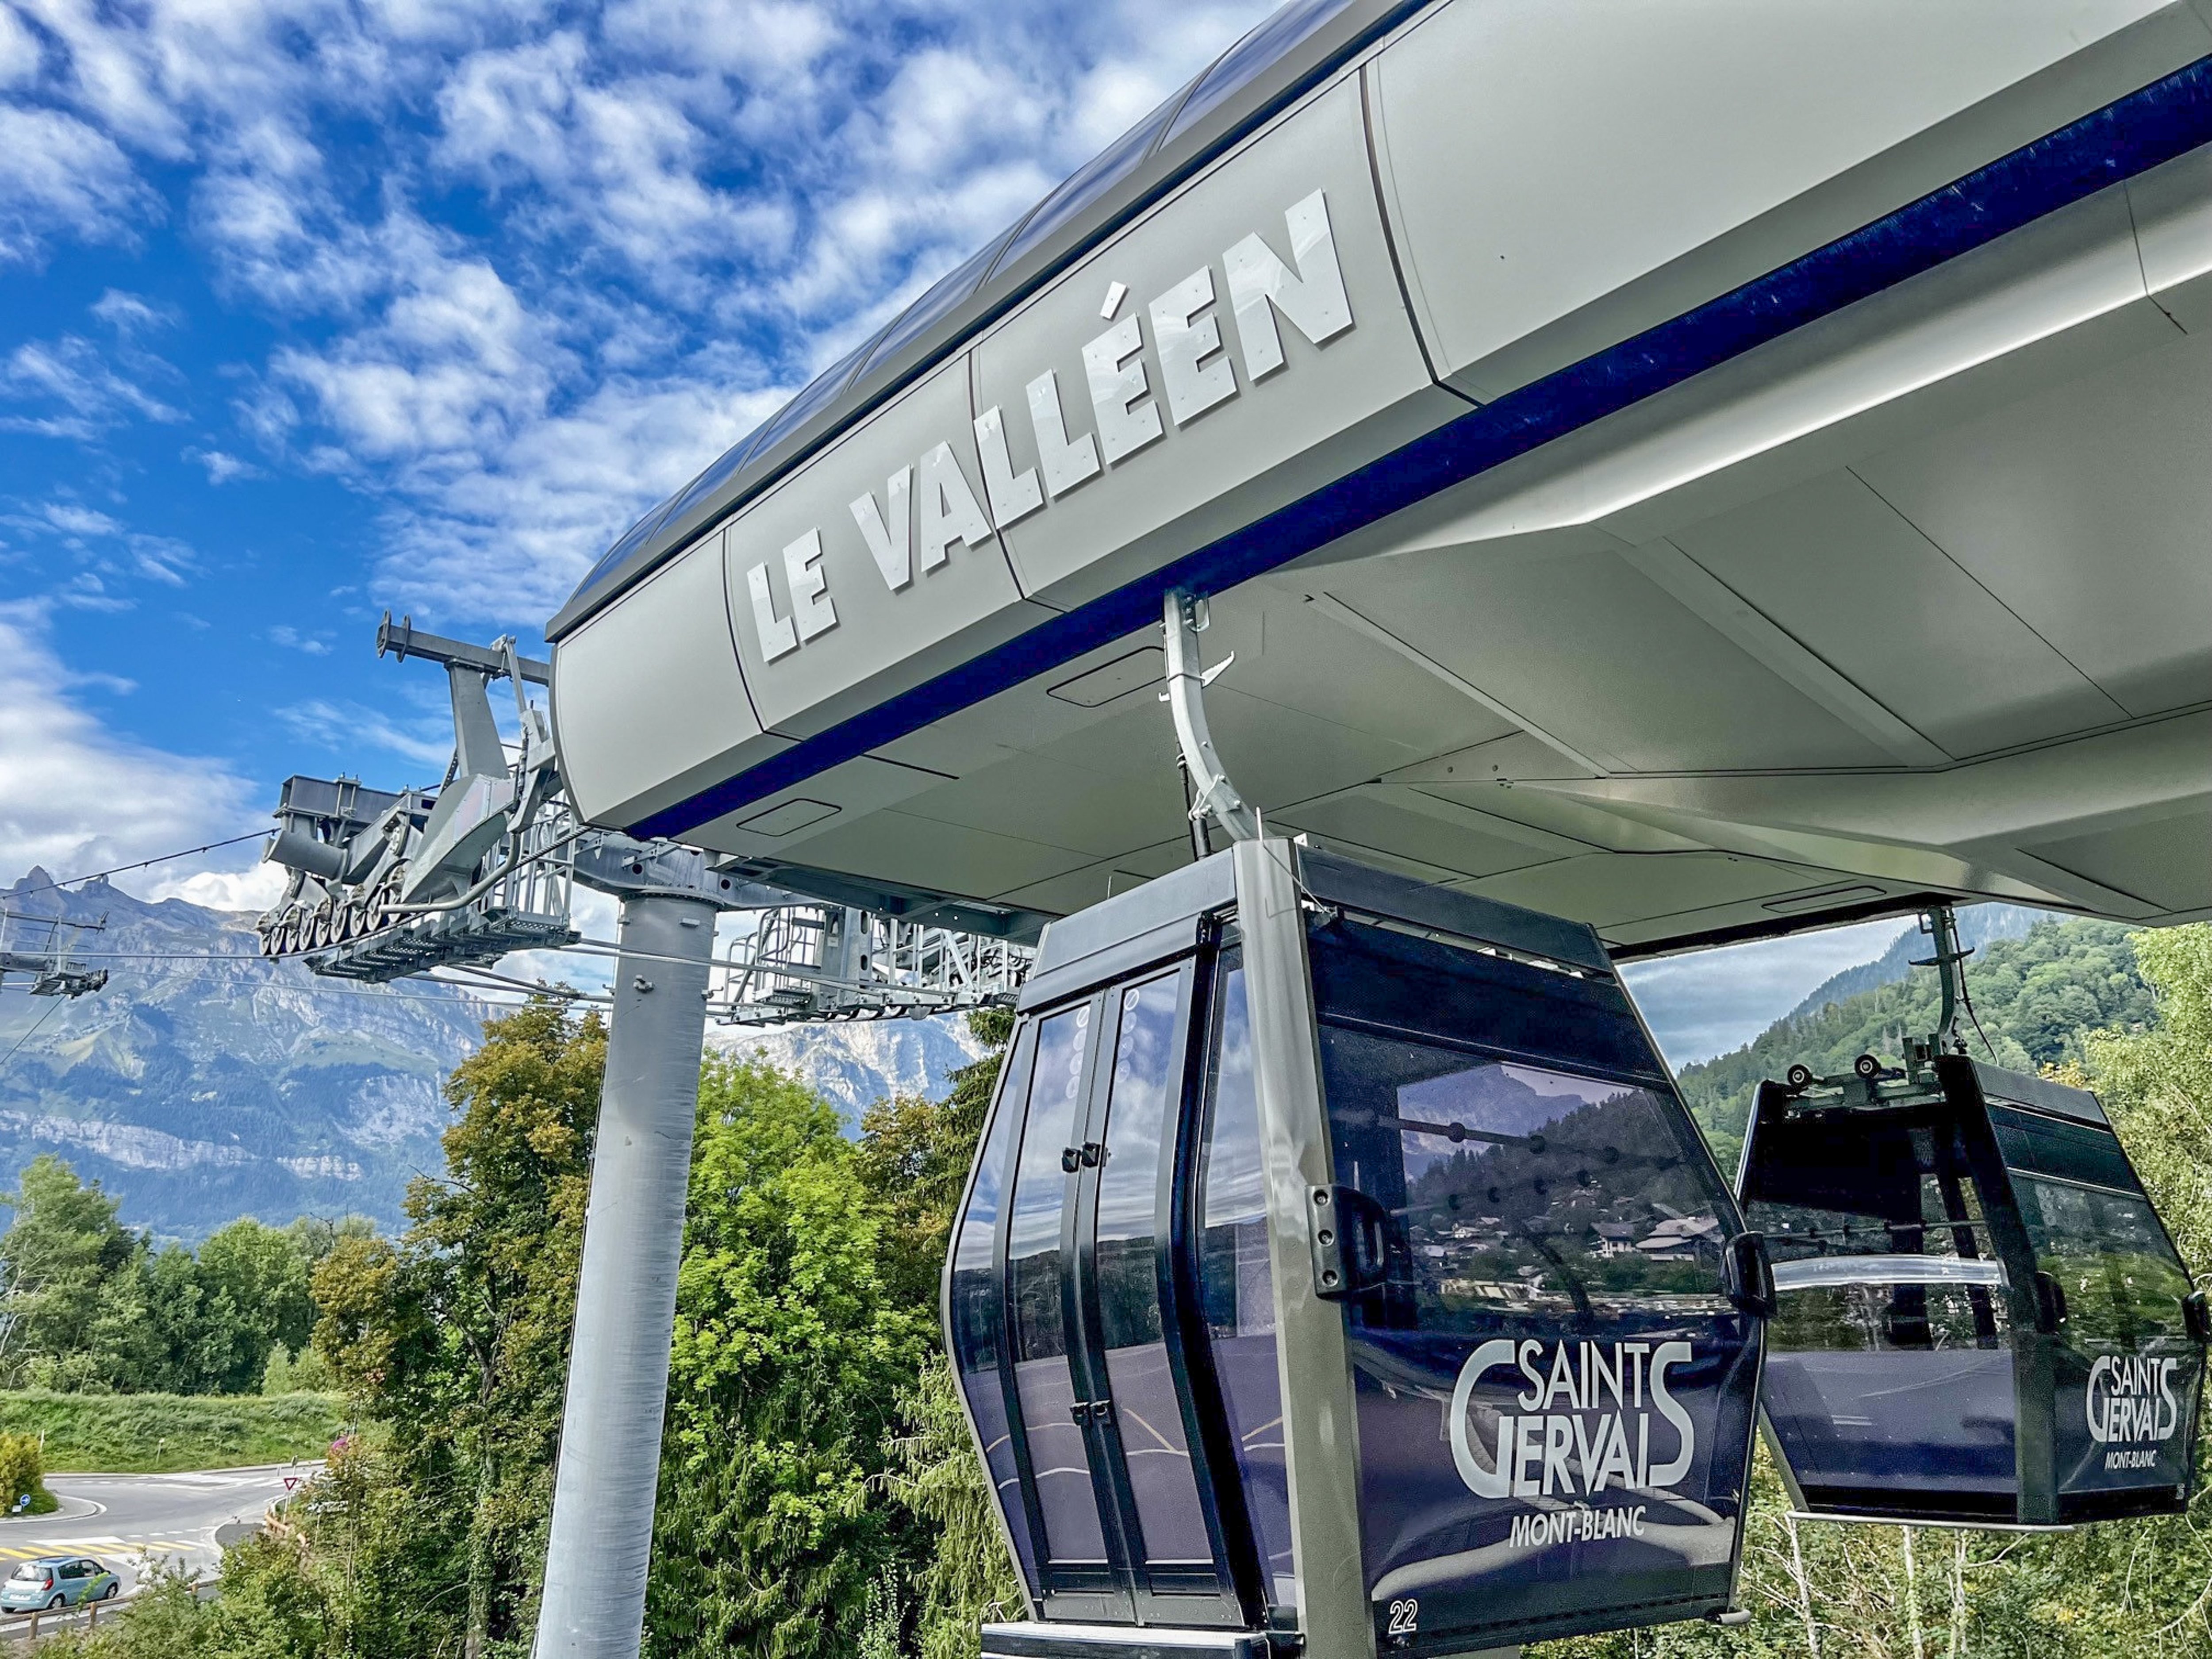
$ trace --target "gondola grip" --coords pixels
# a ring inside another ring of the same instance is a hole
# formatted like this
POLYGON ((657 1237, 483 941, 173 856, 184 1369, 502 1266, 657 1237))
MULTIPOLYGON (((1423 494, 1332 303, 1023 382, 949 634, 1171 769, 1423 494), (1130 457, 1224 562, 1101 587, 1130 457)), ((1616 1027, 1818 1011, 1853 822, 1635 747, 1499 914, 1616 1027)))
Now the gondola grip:
POLYGON ((1765 1236, 1753 1231, 1737 1233, 1729 1242, 1723 1259, 1724 1291, 1730 1302, 1742 1312, 1764 1319, 1773 1317, 1777 1310, 1777 1291, 1765 1236))

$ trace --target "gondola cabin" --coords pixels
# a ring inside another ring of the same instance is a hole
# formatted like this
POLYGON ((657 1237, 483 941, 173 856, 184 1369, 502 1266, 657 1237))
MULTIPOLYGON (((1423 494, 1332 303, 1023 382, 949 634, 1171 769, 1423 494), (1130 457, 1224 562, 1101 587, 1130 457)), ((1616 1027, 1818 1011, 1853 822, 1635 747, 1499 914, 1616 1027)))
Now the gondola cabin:
POLYGON ((1797 1508, 1815 1515, 1940 1524, 2052 1526, 2181 1510, 2190 1496, 2206 1310, 2094 1094, 1917 1044, 1910 1066, 1891 1069, 1864 1055, 1850 1075, 1818 1080, 1802 1067, 1759 1090, 1744 1148, 1738 1190, 1749 1224, 1766 1235, 1777 1294, 1762 1399, 1765 1419, 1797 1508))
POLYGON ((960 1215, 945 1280, 945 1317, 962 1392, 1034 1617, 984 1631, 986 1654, 1048 1656, 1118 1651, 1458 1654, 1556 1635, 1731 1613, 1766 1295, 1764 1261, 1601 945, 1588 927, 1389 875, 1281 840, 1248 841, 1055 924, 1044 935, 960 1215))

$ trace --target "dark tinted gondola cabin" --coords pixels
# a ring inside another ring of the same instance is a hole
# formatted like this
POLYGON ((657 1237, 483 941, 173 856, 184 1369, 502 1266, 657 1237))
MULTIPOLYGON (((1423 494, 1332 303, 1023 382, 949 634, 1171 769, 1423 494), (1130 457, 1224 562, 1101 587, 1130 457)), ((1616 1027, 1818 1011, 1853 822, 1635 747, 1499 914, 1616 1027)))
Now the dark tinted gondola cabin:
POLYGON ((1779 1305, 1771 1330, 1762 1406, 1796 1503, 1811 1513, 1906 1521, 2048 1526, 2180 1510, 2191 1487, 2205 1309, 2094 1094, 1951 1054, 1891 1073, 1863 1057, 1852 1077, 1762 1084, 1747 1137, 1738 1189, 1750 1224, 1767 1235, 1779 1305))
POLYGON ((948 1265, 945 1313, 963 1391, 1036 1620, 985 1632, 986 1653, 1066 1654, 1130 1642, 1259 1653, 1268 1632, 1304 1635, 1309 1653, 1461 1652, 1549 1635, 1721 1613, 1731 1601, 1759 1352, 1763 1263, 1603 949, 1589 929, 1271 842, 1246 842, 1050 927, 1026 992, 948 1265))

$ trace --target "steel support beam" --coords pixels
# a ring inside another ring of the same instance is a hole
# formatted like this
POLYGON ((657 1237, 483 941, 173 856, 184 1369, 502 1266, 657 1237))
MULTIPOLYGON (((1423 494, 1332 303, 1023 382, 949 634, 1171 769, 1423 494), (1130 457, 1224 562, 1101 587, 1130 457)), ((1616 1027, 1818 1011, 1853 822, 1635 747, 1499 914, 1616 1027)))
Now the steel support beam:
POLYGON ((621 908, 620 945, 550 1528, 535 1659, 634 1659, 640 1649, 667 1379, 717 907, 705 900, 657 891, 625 895, 621 908))

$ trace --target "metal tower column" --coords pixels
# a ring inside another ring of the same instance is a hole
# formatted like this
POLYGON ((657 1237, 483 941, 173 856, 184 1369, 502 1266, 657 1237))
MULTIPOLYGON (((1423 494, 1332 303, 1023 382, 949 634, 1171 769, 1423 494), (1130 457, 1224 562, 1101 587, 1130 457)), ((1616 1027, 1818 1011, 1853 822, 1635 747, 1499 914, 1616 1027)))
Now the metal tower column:
POLYGON ((635 1659, 641 1639, 671 1346, 717 905, 664 890, 623 896, 618 960, 538 1635, 536 1659, 635 1659))

